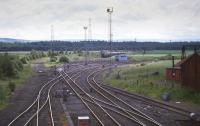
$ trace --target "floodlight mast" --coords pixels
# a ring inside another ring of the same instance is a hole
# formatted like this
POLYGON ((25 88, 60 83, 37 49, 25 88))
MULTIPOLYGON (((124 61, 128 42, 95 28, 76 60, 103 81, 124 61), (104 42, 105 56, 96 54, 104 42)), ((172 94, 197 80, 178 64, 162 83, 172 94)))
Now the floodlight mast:
POLYGON ((84 31, 84 35, 85 39, 84 37, 85 45, 85 65, 87 65, 87 44, 86 46, 87 38, 87 27, 85 26, 83 27, 84 31))
POLYGON ((51 25, 51 48, 53 52, 53 47, 54 35, 54 27, 55 26, 51 25))
POLYGON ((89 18, 88 33, 88 40, 91 41, 92 41, 92 27, 91 18, 89 18))
POLYGON ((107 7, 107 12, 109 16, 108 20, 109 24, 109 35, 110 49, 110 66, 111 64, 112 57, 111 59, 112 51, 112 36, 113 38, 112 31, 112 19, 113 7, 109 7, 108 9, 107 7))

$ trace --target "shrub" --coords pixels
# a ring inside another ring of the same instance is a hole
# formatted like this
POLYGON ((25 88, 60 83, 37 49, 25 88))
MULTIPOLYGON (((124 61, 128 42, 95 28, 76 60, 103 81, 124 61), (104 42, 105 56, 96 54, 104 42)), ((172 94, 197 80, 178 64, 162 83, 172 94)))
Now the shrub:
POLYGON ((14 91, 16 87, 15 83, 11 82, 9 82, 8 87, 11 92, 15 92, 14 91))
POLYGON ((22 57, 20 61, 24 64, 28 64, 27 63, 26 57, 23 57, 23 59, 22 57))
POLYGON ((50 62, 56 62, 57 61, 57 57, 53 57, 55 56, 51 57, 50 58, 50 62))
POLYGON ((49 57, 54 57, 58 55, 58 53, 53 51, 49 50, 47 54, 49 57))
POLYGON ((32 56, 30 54, 28 57, 29 60, 33 60, 32 56))
POLYGON ((29 56, 26 56, 25 58, 28 63, 29 59, 30 61, 29 56))
POLYGON ((3 62, 2 66, 2 70, 5 76, 10 76, 8 77, 15 76, 16 72, 15 71, 14 65, 13 65, 11 60, 7 59, 3 62))
POLYGON ((68 63, 69 61, 69 59, 65 56, 61 56, 59 60, 59 62, 61 62, 68 63))
POLYGON ((23 69, 23 65, 21 61, 19 60, 15 60, 11 62, 13 63, 15 69, 18 71, 24 70, 23 69))
POLYGON ((6 100, 6 92, 5 88, 1 85, 0 86, 0 104, 3 104, 6 100))
POLYGON ((3 71, 0 66, 0 78, 4 77, 3 76, 3 71))

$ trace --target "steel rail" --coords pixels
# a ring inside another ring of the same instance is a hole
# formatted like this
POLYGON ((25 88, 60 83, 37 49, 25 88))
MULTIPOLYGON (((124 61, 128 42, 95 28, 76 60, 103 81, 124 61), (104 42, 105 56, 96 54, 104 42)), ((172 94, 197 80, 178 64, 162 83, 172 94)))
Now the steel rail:
MULTIPOLYGON (((127 111, 128 110, 120 106, 106 96, 98 90, 93 86, 92 85, 89 80, 90 74, 87 79, 87 81, 91 88, 93 89, 102 96, 113 104, 115 105, 113 106, 116 106, 124 112, 130 116, 132 117, 130 118, 134 118, 134 120, 138 123, 143 126, 145 126, 145 124, 139 120, 139 119, 132 115, 127 111)), ((141 118, 148 119, 134 112, 131 112, 138 116, 143 117, 141 118)))
MULTIPOLYGON (((47 98, 45 102, 39 109, 36 113, 33 114, 25 124, 24 126, 27 126, 34 117, 43 109, 49 100, 50 97, 48 97, 47 98)), ((54 87, 56 83, 57 84, 61 79, 62 81, 62 78, 53 83, 49 89, 48 90, 48 96, 51 96, 50 95, 50 90, 51 92, 52 87, 54 87)), ((53 125, 54 123, 53 118, 53 114, 51 114, 52 116, 51 117, 51 121, 53 125)), ((59 76, 64 77, 62 75, 59 76)), ((52 113, 52 111, 49 112, 52 113)), ((72 72, 73 72, 73 71, 72 70, 72 72)))
MULTIPOLYGON (((49 97, 49 110, 50 110, 51 124, 52 124, 52 126, 56 125, 54 124, 54 117, 53 117, 52 105, 51 105, 51 96, 50 96, 50 93, 48 94, 48 97, 49 97)), ((72 78, 77 75, 77 73, 74 75, 72 76, 72 78)), ((79 69, 78 67, 77 69, 79 69)), ((74 72, 74 69, 73 72, 74 72)), ((79 73, 78 73, 79 74, 79 73)))
POLYGON ((88 103, 85 103, 81 97, 74 89, 64 77, 63 76, 64 79, 73 91, 84 104, 90 111, 101 125, 104 126, 104 124, 102 122, 96 115, 93 111, 94 110, 90 109, 90 107, 86 104, 88 103))
MULTIPOLYGON (((36 103, 39 98, 38 95, 37 97, 33 102, 26 110, 22 112, 9 123, 8 126, 10 126, 18 119, 23 115, 30 109, 32 108, 35 103, 36 103)), ((52 82, 53 81, 59 78, 60 77, 62 76, 59 76, 49 81, 43 85, 39 92, 41 92, 44 88, 46 86, 52 82)))
MULTIPOLYGON (((113 107, 115 107, 122 110, 123 111, 129 111, 119 106, 114 105, 104 102, 106 101, 100 100, 99 99, 97 100, 98 99, 88 94, 90 97, 91 98, 95 100, 99 101, 103 103, 105 103, 112 106, 113 107)), ((135 122, 136 122, 141 125, 144 126, 146 125, 140 121, 139 121, 132 116, 127 118, 130 119, 135 122)), ((76 82, 76 79, 79 79, 77 78, 76 77, 74 81, 76 82)), ((142 116, 136 113, 133 114, 137 114, 138 116, 142 116)), ((120 114, 121 115, 125 115, 123 114, 119 112, 120 114)), ((117 112, 116 111, 116 113, 117 113, 117 112)), ((128 112, 128 114, 129 114, 129 113, 128 112)), ((126 115, 126 117, 127 117, 127 116, 126 115)))
MULTIPOLYGON (((24 125, 25 126, 27 126, 30 122, 37 114, 38 113, 44 108, 47 103, 49 99, 49 97, 47 97, 46 101, 44 103, 40 108, 39 111, 38 111, 32 115, 24 125)), ((49 94, 53 86, 55 86, 55 84, 56 84, 62 79, 60 79, 58 80, 52 84, 48 90, 48 94, 49 94)))
POLYGON ((179 108, 175 106, 166 104, 167 103, 163 103, 156 100, 153 100, 149 98, 135 94, 127 92, 123 90, 118 89, 113 87, 111 87, 107 85, 102 85, 102 87, 107 88, 105 89, 111 90, 115 92, 119 93, 124 96, 128 96, 128 97, 136 99, 146 103, 148 103, 154 106, 164 109, 171 111, 184 116, 187 117, 189 117, 189 114, 192 113, 192 112, 185 110, 181 108, 179 108))
MULTIPOLYGON (((114 122, 116 124, 119 126, 121 126, 121 124, 112 117, 109 113, 96 102, 94 101, 96 104, 97 105, 111 118, 114 122)), ((86 94, 86 97, 87 95, 90 99, 90 95, 87 94, 89 93, 86 93, 83 89, 79 87, 77 83, 72 79, 70 78, 72 77, 68 76, 70 79, 79 89, 80 90, 85 94, 86 94)), ((76 93, 75 88, 74 90, 72 86, 70 86, 73 90, 74 92, 75 90, 76 94, 78 94, 77 96, 79 96, 79 97, 82 101, 85 105, 86 104, 88 104, 83 101, 83 100, 77 92, 76 93)), ((97 118, 95 119, 100 120, 97 116, 96 114, 92 114, 97 118)), ((92 109, 87 108, 90 110, 92 109)), ((88 105, 86 106, 90 107, 88 105)), ((92 113, 94 113, 93 110, 92 113)), ((68 84, 70 85, 69 82, 68 84)), ((92 98, 91 100, 93 100, 92 98)), ((103 123, 102 122, 102 124, 103 124, 103 123)))
MULTIPOLYGON (((140 125, 142 125, 138 123, 137 120, 136 120, 133 118, 129 116, 118 111, 108 107, 104 105, 100 105, 104 108, 107 109, 116 113, 124 117, 137 123, 140 125)), ((93 104, 94 104, 94 102, 85 98, 82 97, 83 99, 93 104)), ((118 107, 110 104, 110 106, 117 108, 118 108, 118 107)), ((102 102, 102 101, 101 100, 101 102, 102 102)), ((145 124, 144 123, 144 125, 145 125, 145 124)))
MULTIPOLYGON (((20 118, 22 117, 20 116, 22 116, 26 113, 35 105, 38 100, 40 96, 39 95, 42 90, 49 84, 55 80, 61 77, 61 75, 53 79, 48 81, 49 82, 44 83, 42 87, 40 89, 36 98, 32 103, 32 104, 28 106, 25 110, 16 116, 8 125, 9 126, 10 126, 20 118)), ((67 73, 73 72, 74 71, 71 71, 67 73)))
MULTIPOLYGON (((91 96, 94 100, 98 101, 106 105, 119 109, 123 111, 126 111, 136 115, 142 118, 145 118, 139 114, 129 110, 122 108, 122 107, 111 104, 99 99, 91 96)), ((134 118, 132 116, 128 118, 132 118, 134 121, 138 121, 134 119, 136 118, 134 118)), ((142 122, 141 126, 142 124, 144 125, 146 124, 144 124, 142 122)))
MULTIPOLYGON (((41 93, 42 92, 39 92, 38 97, 39 97, 38 100, 37 113, 37 124, 36 122, 37 126, 39 125, 39 112, 38 112, 40 108, 40 99, 39 101, 41 93)), ((76 71, 76 70, 80 70, 79 69, 80 65, 78 68, 76 67, 75 71, 73 68, 70 72, 67 73, 71 73, 76 71)), ((53 119, 52 114, 51 112, 51 119, 53 119)), ((49 110, 51 110, 51 106, 50 104, 49 110)), ((52 121, 51 121, 52 123, 54 122, 52 121)), ((61 76, 61 75, 60 74, 60 76, 61 76)))
MULTIPOLYGON (((104 70, 106 69, 103 69, 103 70, 95 71, 94 72, 90 74, 90 76, 94 75, 96 75, 92 77, 92 80, 97 87, 101 89, 112 97, 118 100, 124 104, 129 107, 133 110, 137 112, 143 116, 144 118, 145 119, 159 126, 161 126, 163 125, 159 123, 147 115, 138 110, 139 109, 134 108, 127 103, 121 99, 115 96, 111 93, 104 89, 96 82, 95 77, 98 75, 96 74, 104 70)), ((117 105, 116 102, 115 105, 117 105)), ((109 68, 105 68, 107 69, 109 68)), ((89 78, 88 79, 89 81, 89 78)))
MULTIPOLYGON (((54 126, 54 121, 53 114, 51 106, 50 93, 51 89, 48 91, 48 97, 47 97, 49 100, 48 99, 49 103, 49 107, 51 122, 51 124, 54 126)), ((76 67, 76 69, 75 70, 73 69, 69 72, 67 73, 71 73, 75 72, 75 71, 81 69, 76 67)), ((38 114, 41 110, 40 108, 39 108, 38 112, 37 110, 37 116, 38 114)), ((60 81, 62 79, 59 79, 58 82, 57 82, 54 84, 52 85, 54 85, 60 81)), ((38 119, 40 118, 37 118, 37 122, 39 122, 38 119)), ((45 106, 47 104, 45 101, 45 106)), ((77 76, 75 75, 77 74, 73 75, 73 76, 77 76)), ((34 114, 33 117, 35 116, 34 114)), ((51 88, 53 87, 49 87, 51 88)), ((60 74, 60 76, 61 76, 61 75, 60 74)), ((38 99, 38 101, 39 101, 39 100, 38 99)), ((43 107, 44 107, 44 106, 43 105, 43 107)))

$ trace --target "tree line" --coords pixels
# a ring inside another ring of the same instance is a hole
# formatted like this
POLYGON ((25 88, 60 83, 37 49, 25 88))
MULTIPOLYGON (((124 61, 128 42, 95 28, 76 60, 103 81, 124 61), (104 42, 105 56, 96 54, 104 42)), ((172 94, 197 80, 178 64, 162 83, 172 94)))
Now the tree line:
MULTIPOLYGON (((37 42, 33 42, 19 43, 20 42, 12 43, 4 43, 0 42, 0 51, 29 51, 34 50, 47 51, 49 50, 62 51, 69 50, 67 51, 82 50, 105 50, 109 50, 110 48, 110 43, 105 41, 89 41, 85 42, 81 41, 76 42, 64 41, 41 41, 37 42)), ((138 42, 125 41, 121 42, 112 42, 112 50, 133 50, 131 51, 138 50, 179 50, 184 46, 192 48, 196 46, 200 47, 200 42, 169 42, 165 43, 159 42, 138 42)))
POLYGON ((18 77, 18 73, 23 70, 23 65, 28 63, 30 61, 41 58, 46 56, 46 54, 41 51, 38 51, 32 50, 29 55, 28 53, 26 56, 20 57, 19 56, 6 53, 4 53, 0 54, 0 79, 7 77, 18 77))

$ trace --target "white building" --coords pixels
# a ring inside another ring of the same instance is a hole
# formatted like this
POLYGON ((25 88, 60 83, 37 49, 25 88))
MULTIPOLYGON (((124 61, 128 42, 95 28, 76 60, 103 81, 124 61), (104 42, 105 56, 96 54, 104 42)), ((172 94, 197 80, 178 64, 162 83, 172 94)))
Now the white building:
POLYGON ((115 55, 115 60, 121 62, 129 61, 128 60, 128 56, 124 55, 117 55, 116 57, 115 55))

